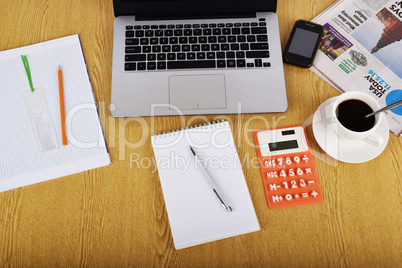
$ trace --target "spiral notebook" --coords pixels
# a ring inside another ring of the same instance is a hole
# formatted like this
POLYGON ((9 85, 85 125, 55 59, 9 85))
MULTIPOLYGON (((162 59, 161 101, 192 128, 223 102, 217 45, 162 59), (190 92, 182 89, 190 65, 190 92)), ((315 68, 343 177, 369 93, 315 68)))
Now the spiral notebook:
POLYGON ((110 164, 110 159, 101 126, 94 97, 78 35, 74 35, 28 46, 0 52, 0 192, 69 175, 110 164), (62 146, 61 121, 58 80, 58 70, 59 64, 63 70, 64 98, 68 142, 67 146, 62 146), (28 93, 46 100, 47 116, 31 110, 26 103, 26 97, 28 93), (29 63, 30 74, 34 90, 31 94, 30 85, 21 55, 25 55, 29 63), (51 121, 54 134, 46 133, 46 126, 51 121), (43 130, 43 136, 37 137, 39 127, 43 130), (37 125, 34 125, 32 118, 35 118, 37 125), (56 141, 48 138, 54 136, 56 141), (53 150, 42 150, 47 147, 53 150))
POLYGON ((173 238, 175 248, 179 249, 216 240, 260 230, 259 225, 244 176, 228 122, 220 121, 165 133, 152 136, 152 143, 155 156, 173 238), (226 211, 213 191, 210 182, 190 150, 190 145, 203 160, 206 167, 217 183, 232 207, 232 212, 226 211))

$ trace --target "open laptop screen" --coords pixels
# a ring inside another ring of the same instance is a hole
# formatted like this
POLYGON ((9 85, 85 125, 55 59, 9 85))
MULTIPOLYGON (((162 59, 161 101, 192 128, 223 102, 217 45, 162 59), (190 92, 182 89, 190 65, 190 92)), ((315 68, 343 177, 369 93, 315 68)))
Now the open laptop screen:
POLYGON ((224 16, 228 17, 245 16, 260 11, 268 11, 275 12, 276 10, 277 0, 113 0, 115 16, 128 15, 134 15, 138 18, 143 19, 159 19, 182 18, 203 18, 224 16))

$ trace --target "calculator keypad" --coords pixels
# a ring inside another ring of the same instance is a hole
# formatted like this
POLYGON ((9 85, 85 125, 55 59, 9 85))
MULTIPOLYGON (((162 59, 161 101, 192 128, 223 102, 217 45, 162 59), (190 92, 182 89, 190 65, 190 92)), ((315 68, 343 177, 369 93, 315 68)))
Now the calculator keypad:
POLYGON ((307 151, 305 152, 295 153, 283 155, 278 155, 266 157, 260 157, 260 164, 263 180, 268 205, 270 209, 289 207, 317 203, 322 202, 323 198, 316 171, 313 158, 311 153, 307 151))

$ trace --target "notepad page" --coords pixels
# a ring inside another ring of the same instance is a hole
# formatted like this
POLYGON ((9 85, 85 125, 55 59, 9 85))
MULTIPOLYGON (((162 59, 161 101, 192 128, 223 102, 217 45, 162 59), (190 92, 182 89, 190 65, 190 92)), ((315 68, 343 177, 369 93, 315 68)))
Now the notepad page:
POLYGON ((0 164, 0 192, 11 189, 109 164, 110 160, 101 127, 99 118, 78 35, 75 35, 25 47, 0 52, 0 164), (59 150, 46 154, 41 154, 37 145, 30 120, 24 100, 24 93, 30 89, 26 72, 20 55, 26 55, 29 63, 34 88, 42 88, 45 92, 50 112, 57 134, 60 145, 59 150), (60 64, 63 74, 64 96, 67 129, 68 145, 62 146, 61 122, 57 71, 60 64))
POLYGON ((228 122, 221 122, 215 124, 153 136, 152 143, 156 160, 174 242, 176 249, 182 248, 215 240, 255 231, 260 229, 233 140, 233 137, 228 122), (233 211, 228 213, 224 208, 213 191, 210 182, 196 161, 189 147, 191 145, 204 161, 209 171, 214 178, 232 207, 233 211))

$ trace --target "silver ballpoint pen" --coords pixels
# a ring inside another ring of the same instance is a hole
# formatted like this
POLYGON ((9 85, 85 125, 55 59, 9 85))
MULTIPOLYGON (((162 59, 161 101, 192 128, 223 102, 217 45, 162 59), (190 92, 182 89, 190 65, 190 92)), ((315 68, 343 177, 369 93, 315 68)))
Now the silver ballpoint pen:
POLYGON ((232 209, 228 201, 221 190, 216 182, 212 176, 206 168, 202 159, 201 160, 190 145, 190 148, 196 160, 200 165, 202 169, 206 175, 212 185, 213 189, 213 190, 217 196, 224 208, 230 212, 232 211, 232 209))

